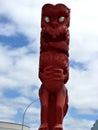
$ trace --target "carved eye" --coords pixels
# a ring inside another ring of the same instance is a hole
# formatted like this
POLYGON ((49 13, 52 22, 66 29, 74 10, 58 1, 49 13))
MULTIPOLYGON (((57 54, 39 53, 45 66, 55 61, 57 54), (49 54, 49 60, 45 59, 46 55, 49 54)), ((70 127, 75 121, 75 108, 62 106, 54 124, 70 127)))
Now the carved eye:
POLYGON ((62 16, 61 17, 60 16, 58 20, 60 21, 58 22, 64 22, 65 18, 66 17, 62 16))
POLYGON ((46 23, 49 23, 50 22, 50 18, 47 16, 46 15, 44 19, 46 23))

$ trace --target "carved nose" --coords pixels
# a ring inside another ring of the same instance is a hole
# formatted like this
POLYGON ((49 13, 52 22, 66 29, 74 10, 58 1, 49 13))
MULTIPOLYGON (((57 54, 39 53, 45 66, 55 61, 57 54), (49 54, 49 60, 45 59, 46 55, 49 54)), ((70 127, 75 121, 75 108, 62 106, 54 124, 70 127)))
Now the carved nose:
POLYGON ((52 28, 56 28, 58 25, 59 24, 55 21, 54 20, 51 24, 52 28))

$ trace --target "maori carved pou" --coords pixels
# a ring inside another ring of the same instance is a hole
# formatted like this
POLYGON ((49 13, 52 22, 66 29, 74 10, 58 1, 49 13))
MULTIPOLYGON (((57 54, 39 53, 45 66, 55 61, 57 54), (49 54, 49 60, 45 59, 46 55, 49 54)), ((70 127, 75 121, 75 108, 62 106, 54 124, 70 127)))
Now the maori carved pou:
POLYGON ((64 116, 66 115, 68 107, 68 97, 67 88, 63 85, 67 83, 69 76, 69 59, 68 61, 69 53, 68 54, 69 46, 69 32, 68 28, 70 23, 70 9, 66 6, 62 4, 58 4, 54 5, 50 4, 47 4, 42 7, 42 8, 41 29, 42 27, 41 34, 41 40, 40 53, 39 72, 39 77, 42 83, 41 88, 40 86, 39 94, 41 106, 41 124, 39 130, 63 130, 62 125, 64 116))

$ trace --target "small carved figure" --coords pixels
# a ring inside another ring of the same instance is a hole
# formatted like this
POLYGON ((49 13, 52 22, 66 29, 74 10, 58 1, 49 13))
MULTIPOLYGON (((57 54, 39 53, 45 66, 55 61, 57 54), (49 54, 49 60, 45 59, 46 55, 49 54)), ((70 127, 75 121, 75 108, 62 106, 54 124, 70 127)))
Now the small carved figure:
POLYGON ((70 9, 66 6, 63 4, 58 4, 54 5, 50 4, 47 4, 42 7, 42 11, 41 28, 42 28, 41 35, 40 57, 39 68, 39 77, 42 83, 39 92, 41 107, 41 124, 39 130, 63 130, 62 125, 64 116, 66 115, 68 107, 68 95, 67 88, 63 85, 67 83, 69 76, 69 61, 68 59, 69 55, 68 50, 69 52, 69 32, 68 28, 70 23, 70 9))

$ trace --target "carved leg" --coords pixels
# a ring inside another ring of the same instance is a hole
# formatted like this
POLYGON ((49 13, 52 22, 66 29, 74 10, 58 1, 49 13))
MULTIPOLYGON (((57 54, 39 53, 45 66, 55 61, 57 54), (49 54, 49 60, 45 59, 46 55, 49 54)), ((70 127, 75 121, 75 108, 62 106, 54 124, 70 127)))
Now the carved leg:
POLYGON ((65 101, 65 97, 63 89, 59 91, 56 96, 56 123, 54 127, 54 130, 63 130, 62 124, 64 115, 64 107, 65 101))
POLYGON ((48 91, 42 88, 40 91, 40 96, 41 110, 41 124, 39 130, 48 130, 48 99, 49 95, 48 91))

